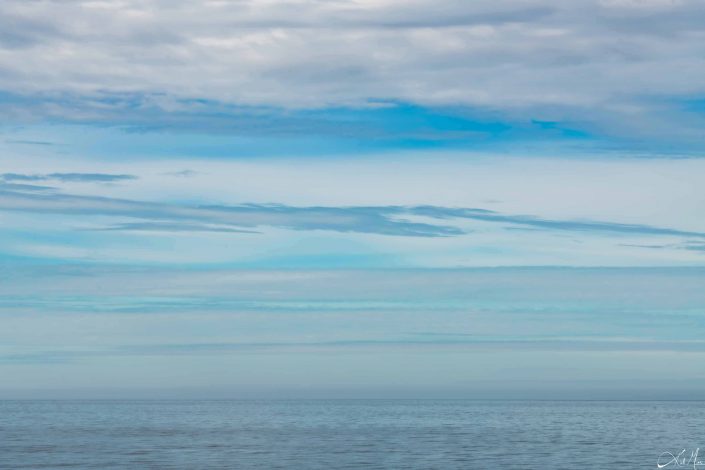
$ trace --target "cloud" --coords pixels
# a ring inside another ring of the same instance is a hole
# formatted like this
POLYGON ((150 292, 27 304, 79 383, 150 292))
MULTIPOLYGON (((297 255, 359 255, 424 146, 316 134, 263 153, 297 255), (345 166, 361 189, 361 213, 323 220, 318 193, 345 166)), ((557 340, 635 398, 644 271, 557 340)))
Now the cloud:
POLYGON ((321 206, 297 207, 277 204, 205 205, 188 205, 58 193, 44 194, 38 191, 23 192, 0 184, 0 210, 90 216, 126 217, 141 219, 146 222, 118 224, 98 229, 112 231, 158 230, 165 231, 229 231, 238 232, 245 228, 269 226, 294 230, 319 230, 415 237, 448 237, 466 234, 467 230, 446 223, 464 219, 506 225, 514 225, 558 231, 663 236, 661 235, 705 238, 705 233, 646 225, 599 221, 552 220, 526 215, 508 215, 489 210, 476 208, 453 208, 433 206, 361 206, 329 207, 321 206), (432 222, 415 222, 414 217, 425 217, 432 222))
POLYGON ((698 252, 705 252, 705 242, 689 240, 684 242, 664 244, 622 244, 622 246, 660 250, 661 249, 679 249, 698 252))
POLYGON ((686 242, 683 247, 684 249, 692 251, 700 251, 705 252, 705 243, 701 242, 686 242))
MULTIPOLYGON (((30 191, 30 192, 37 191, 41 192, 46 191, 52 191, 58 188, 48 186, 40 185, 17 183, 8 183, 0 179, 0 191, 6 190, 7 191, 15 191, 19 192, 30 191)), ((21 181, 27 181, 26 179, 21 181)))
POLYGON ((100 231, 142 231, 165 232, 210 232, 233 233, 247 233, 254 234, 259 232, 250 230, 234 229, 236 228, 202 224, 172 222, 168 223, 150 222, 145 222, 141 223, 126 223, 97 228, 91 228, 85 230, 100 231))
POLYGON ((5 140, 6 143, 12 144, 27 145, 48 146, 52 146, 56 145, 55 143, 47 141, 27 140, 22 140, 8 139, 10 140, 5 140))
MULTIPOLYGON (((0 100, 4 115, 16 120, 104 120, 124 106, 123 122, 132 115, 138 128, 157 108, 166 123, 187 108, 200 108, 201 129, 208 129, 205 118, 239 128, 258 121, 256 113, 218 117, 222 107, 213 103, 280 110, 372 107, 380 100, 431 107, 457 106, 507 122, 555 122, 587 133, 627 139, 635 146, 642 140, 697 143, 702 136, 703 116, 680 109, 682 101, 705 96, 705 85, 697 77, 705 75, 701 52, 705 44, 705 14, 699 1, 645 2, 582 0, 558 3, 546 0, 510 0, 505 2, 444 0, 416 0, 402 5, 387 0, 319 2, 315 0, 214 2, 116 1, 93 2, 73 1, 32 2, 8 0, 0 4, 0 89, 7 93, 0 100), (122 94, 143 97, 118 104, 109 102, 122 94)), ((289 128, 307 124, 306 116, 297 115, 287 121, 289 128)))
MULTIPOLYGON (((460 370, 470 384, 498 375, 516 379, 507 390, 535 379, 540 384, 551 378, 549 387, 575 379, 612 381, 630 371, 630 380, 652 377, 655 361, 662 370, 683 362, 679 375, 689 377, 700 364, 705 347, 702 314, 705 303, 705 268, 526 268, 338 270, 247 270, 218 267, 136 266, 95 263, 60 265, 22 265, 0 270, 0 304, 3 326, 0 330, 0 362, 9 366, 10 379, 1 381, 6 391, 30 373, 43 380, 33 385, 44 390, 56 383, 57 364, 72 364, 60 370, 63 386, 71 388, 106 386, 123 390, 144 387, 146 379, 160 385, 189 387, 198 376, 227 387, 228 393, 256 382, 275 388, 298 383, 330 384, 332 372, 343 380, 353 372, 352 385, 369 380, 370 373, 384 385, 399 380, 399 373, 411 360, 419 363, 403 379, 449 386, 456 384, 460 370), (674 352, 685 354, 684 361, 674 361, 674 352), (566 356, 573 375, 566 378, 566 356), (108 371, 104 376, 94 374, 97 369, 108 371), (226 385, 220 379, 233 377, 226 385)), ((659 383, 671 383, 671 375, 659 383)))
POLYGON ((47 179, 55 179, 64 182, 112 182, 132 180, 138 179, 134 175, 118 174, 86 173, 85 173, 54 173, 46 175, 47 179))
POLYGON ((425 207, 417 207, 409 209, 415 214, 444 219, 449 218, 459 218, 532 227, 550 230, 556 230, 576 232, 605 232, 628 234, 690 236, 705 237, 705 233, 688 231, 637 224, 626 224, 614 222, 561 220, 551 220, 525 215, 505 215, 492 211, 481 209, 446 208, 427 206, 425 207))
POLYGON ((138 178, 136 176, 124 174, 85 173, 61 173, 39 174, 29 174, 5 173, 0 175, 0 180, 7 181, 39 181, 56 180, 62 182, 85 182, 108 183, 123 181, 134 180, 138 178))
POLYGON ((467 339, 387 340, 361 339, 357 340, 254 342, 160 344, 118 346, 113 348, 44 350, 18 354, 0 354, 0 364, 49 364, 75 362, 89 358, 94 360, 108 357, 185 356, 237 354, 242 352, 255 353, 275 352, 298 353, 322 352, 334 350, 343 351, 415 350, 509 351, 520 352, 537 351, 596 352, 705 352, 705 340, 657 340, 645 338, 598 338, 590 339, 565 337, 561 338, 529 337, 516 339, 508 338, 488 338, 476 337, 467 339))
POLYGON ((397 220, 392 217, 401 211, 393 208, 355 207, 336 208, 332 207, 292 207, 280 205, 266 205, 248 204, 237 206, 192 206, 158 203, 111 198, 73 195, 55 194, 48 196, 5 190, 0 186, 0 210, 81 215, 128 217, 160 221, 186 221, 245 227, 271 226, 296 230, 326 230, 342 232, 374 233, 387 235, 433 237, 460 235, 463 231, 454 227, 397 220))
MULTIPOLYGON (((184 133, 246 139, 269 139, 273 136, 290 139, 329 140, 357 140, 356 150, 363 145, 377 147, 386 143, 404 144, 444 142, 448 144, 467 146, 498 137, 521 140, 542 139, 567 135, 565 130, 557 123, 551 128, 538 126, 530 122, 502 122, 492 113, 470 110, 455 106, 427 108, 411 104, 392 101, 374 100, 361 107, 342 107, 294 110, 268 106, 248 106, 214 100, 177 98, 161 94, 117 93, 103 91, 91 97, 73 94, 44 94, 35 97, 7 96, 0 103, 1 119, 8 123, 20 122, 27 112, 45 116, 52 121, 83 125, 114 126, 134 136, 150 132, 184 133)), ((260 142, 261 147, 277 146, 277 142, 260 142)), ((285 141, 284 146, 290 152, 290 143, 285 141)), ((582 136, 568 135, 574 139, 582 136)))
POLYGON ((180 177, 185 178, 189 178, 197 175, 199 173, 197 172, 189 169, 185 169, 185 170, 163 173, 166 175, 180 177))

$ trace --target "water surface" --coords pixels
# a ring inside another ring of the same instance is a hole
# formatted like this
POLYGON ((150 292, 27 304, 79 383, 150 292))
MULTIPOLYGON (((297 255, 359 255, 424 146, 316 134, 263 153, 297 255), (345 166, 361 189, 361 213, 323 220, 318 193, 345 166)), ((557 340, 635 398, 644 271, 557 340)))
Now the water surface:
POLYGON ((655 468, 660 453, 705 447, 705 402, 476 401, 448 400, 274 400, 262 401, 0 401, 0 469, 41 468, 98 469, 207 469, 246 468, 343 469, 347 468, 384 469, 492 469, 497 468, 548 469, 614 469, 655 468))

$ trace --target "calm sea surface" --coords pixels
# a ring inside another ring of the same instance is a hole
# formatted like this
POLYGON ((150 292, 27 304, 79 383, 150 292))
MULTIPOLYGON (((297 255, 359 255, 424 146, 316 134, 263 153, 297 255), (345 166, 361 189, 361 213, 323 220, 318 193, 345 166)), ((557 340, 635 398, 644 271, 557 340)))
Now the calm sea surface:
MULTIPOLYGON (((687 449, 687 456, 699 446, 705 447, 705 402, 583 402, 407 400, 320 400, 308 401, 0 401, 0 469, 41 468, 124 469, 245 469, 249 468, 338 469, 350 468, 421 469, 624 469, 656 468, 659 454, 687 449)), ((694 468, 673 463, 665 468, 694 468)))

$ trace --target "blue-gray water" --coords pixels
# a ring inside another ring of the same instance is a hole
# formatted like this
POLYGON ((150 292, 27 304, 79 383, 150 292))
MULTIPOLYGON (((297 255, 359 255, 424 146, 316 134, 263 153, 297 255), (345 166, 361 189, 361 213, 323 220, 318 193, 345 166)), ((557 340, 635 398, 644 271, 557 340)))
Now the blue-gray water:
POLYGON ((705 402, 589 402, 402 400, 320 400, 308 401, 0 401, 0 469, 43 468, 110 469, 213 469, 282 468, 305 469, 381 468, 456 469, 618 469, 655 468, 660 452, 705 447, 705 402))

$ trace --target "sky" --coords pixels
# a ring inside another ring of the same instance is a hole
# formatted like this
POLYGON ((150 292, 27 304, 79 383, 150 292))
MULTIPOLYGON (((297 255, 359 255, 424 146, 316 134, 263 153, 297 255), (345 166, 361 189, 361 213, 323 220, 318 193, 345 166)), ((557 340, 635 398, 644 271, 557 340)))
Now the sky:
POLYGON ((0 397, 147 396, 506 396, 693 397, 705 382, 702 362, 705 304, 705 139, 705 11, 696 0, 453 1, 318 0, 7 0, 0 3, 0 375, 0 397))

